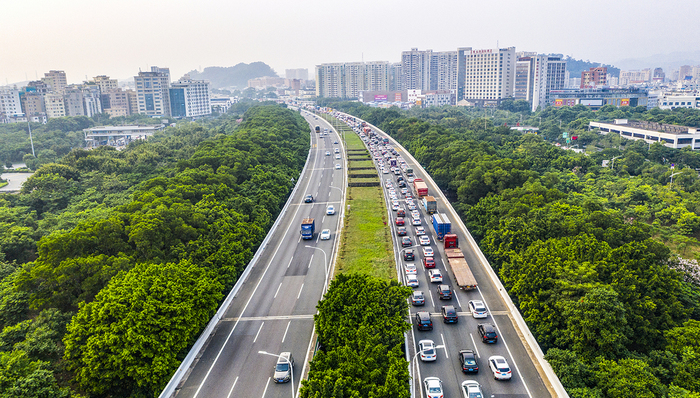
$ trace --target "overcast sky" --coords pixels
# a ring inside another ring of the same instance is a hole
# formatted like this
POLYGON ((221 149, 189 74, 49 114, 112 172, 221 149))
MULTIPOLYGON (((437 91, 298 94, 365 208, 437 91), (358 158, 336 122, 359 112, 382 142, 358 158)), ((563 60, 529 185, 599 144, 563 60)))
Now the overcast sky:
POLYGON ((173 80, 191 70, 211 66, 231 66, 241 62, 264 61, 283 76, 286 68, 308 68, 311 76, 314 65, 329 62, 374 61, 399 61, 401 52, 414 47, 439 51, 454 50, 458 47, 489 48, 515 46, 517 51, 536 51, 542 53, 562 53, 580 59, 609 63, 628 58, 643 58, 651 55, 700 49, 697 18, 700 14, 700 1, 612 0, 537 0, 533 1, 511 0, 355 0, 349 1, 293 0, 57 0, 3 0, 0 17, 0 84, 31 80, 52 69, 65 70, 69 84, 103 74, 122 80, 154 65, 170 68, 173 80))

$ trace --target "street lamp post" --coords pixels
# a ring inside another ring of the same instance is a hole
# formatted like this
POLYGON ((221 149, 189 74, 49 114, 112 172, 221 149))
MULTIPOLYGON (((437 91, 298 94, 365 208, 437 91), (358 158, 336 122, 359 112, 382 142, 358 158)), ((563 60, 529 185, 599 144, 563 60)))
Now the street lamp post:
POLYGON ((291 390, 292 394, 292 398, 295 398, 294 386, 293 373, 293 368, 292 364, 289 360, 289 359, 285 358, 280 355, 275 354, 264 351, 258 351, 259 354, 267 355, 283 359, 289 364, 290 368, 291 381, 291 385, 292 389, 291 390))
POLYGON ((613 157, 611 166, 611 170, 615 171, 614 170, 614 163, 615 159, 622 157, 624 155, 619 155, 615 157, 613 157))
POLYGON ((683 173, 681 172, 677 172, 672 174, 671 173, 670 180, 670 189, 672 189, 673 177, 673 176, 683 173))
MULTIPOLYGON (((420 354, 424 351, 422 350, 417 350, 416 354, 414 356, 411 361, 411 365, 414 366, 413 364, 416 360, 419 354, 420 354)), ((443 349, 447 346, 443 345, 436 345, 438 346, 434 346, 434 350, 441 349, 443 349)), ((420 394, 421 394, 421 398, 423 397, 423 392, 422 388, 419 388, 420 394)), ((418 380, 419 385, 420 387, 421 380, 418 380)), ((417 366, 417 365, 415 366, 416 368, 417 366)), ((412 396, 414 395, 412 394, 411 394, 412 396)))
MULTIPOLYGON (((310 248, 322 251, 324 256, 324 267, 326 279, 326 284, 327 284, 329 273, 329 271, 327 261, 327 255, 325 251, 325 250, 322 249, 314 246, 306 245, 305 246, 306 248, 310 248)), ((326 287, 324 285, 324 291, 326 287)))

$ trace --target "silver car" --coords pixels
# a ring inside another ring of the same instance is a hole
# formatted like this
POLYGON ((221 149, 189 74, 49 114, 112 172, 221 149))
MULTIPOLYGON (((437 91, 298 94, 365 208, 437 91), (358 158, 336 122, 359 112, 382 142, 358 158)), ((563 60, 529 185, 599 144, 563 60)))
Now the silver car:
POLYGON ((282 352, 278 360, 274 371, 273 380, 277 383, 285 383, 290 381, 293 370, 294 362, 291 352, 282 352))

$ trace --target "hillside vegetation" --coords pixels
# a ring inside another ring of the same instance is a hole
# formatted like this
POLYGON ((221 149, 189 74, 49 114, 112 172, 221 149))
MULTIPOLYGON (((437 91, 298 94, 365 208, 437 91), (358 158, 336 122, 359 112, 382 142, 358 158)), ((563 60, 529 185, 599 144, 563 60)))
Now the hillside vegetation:
POLYGON ((303 167, 309 147, 309 127, 298 114, 277 106, 256 106, 247 111, 240 126, 234 114, 203 125, 190 122, 167 129, 148 140, 130 144, 123 152, 105 146, 91 151, 75 149, 56 162, 40 167, 24 186, 20 195, 0 195, 0 397, 157 397, 224 297, 231 289, 279 213, 303 167))
MULTIPOLYGON (((585 126, 576 113, 592 114, 580 109, 547 110, 533 116, 543 118, 543 135, 523 134, 478 116, 477 111, 442 108, 404 112, 394 109, 369 108, 353 103, 334 104, 376 125, 401 142, 427 170, 449 197, 503 282, 571 397, 697 397, 700 390, 700 273, 697 250, 700 233, 700 180, 695 170, 700 154, 686 150, 671 150, 657 143, 650 147, 642 142, 610 143, 590 132, 590 144, 601 148, 588 155, 560 149, 543 138, 556 136, 560 118, 564 127, 583 133, 585 126), (601 166, 601 160, 618 156, 613 169, 601 166), (670 174, 679 172, 669 186, 670 174)), ((604 118, 629 112, 644 118, 679 116, 677 112, 631 110, 604 109, 593 116, 604 118)), ((493 117, 520 119, 520 115, 501 111, 493 117)))

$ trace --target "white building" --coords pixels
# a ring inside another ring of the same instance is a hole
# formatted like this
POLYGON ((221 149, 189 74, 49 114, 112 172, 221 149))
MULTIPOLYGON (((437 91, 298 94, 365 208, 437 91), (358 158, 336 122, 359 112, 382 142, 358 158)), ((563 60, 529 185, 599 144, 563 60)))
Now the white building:
POLYGON ((59 93, 48 93, 44 95, 46 114, 47 118, 52 118, 63 117, 67 116, 65 107, 63 94, 59 93))
POLYGON ((169 97, 170 75, 168 68, 159 68, 153 65, 150 72, 139 72, 138 76, 134 76, 138 106, 138 113, 145 114, 151 116, 170 116, 171 109, 169 97))
POLYGON ((464 99, 472 99, 497 100, 513 97, 514 92, 515 72, 516 63, 515 54, 515 47, 508 48, 475 50, 471 49, 465 49, 465 76, 464 99))
POLYGON ((339 98, 347 98, 354 99, 359 98, 361 91, 384 91, 389 90, 391 82, 391 75, 392 67, 389 62, 381 61, 371 62, 333 63, 316 65, 316 97, 339 98))
POLYGON ((633 140, 643 140, 650 144, 657 142, 661 142, 668 147, 678 149, 690 146, 693 150, 700 150, 700 133, 697 128, 642 121, 630 121, 626 119, 616 119, 612 122, 589 122, 589 127, 594 128, 599 128, 602 134, 609 134, 607 133, 619 134, 621 137, 633 140))
POLYGON ((657 103, 659 108, 664 109, 689 108, 700 109, 700 93, 696 92, 663 92, 658 95, 657 103))
POLYGON ((136 126, 101 126, 84 129, 84 136, 88 148, 98 147, 96 146, 106 145, 122 147, 135 140, 145 139, 153 135, 157 131, 164 129, 164 125, 136 126))
POLYGON ((411 50, 402 52, 402 65, 403 79, 402 83, 403 89, 412 90, 412 89, 425 90, 430 90, 430 75, 432 54, 432 50, 419 51, 417 48, 412 48, 411 50))
POLYGON ((180 117, 195 118, 211 114, 212 110, 209 89, 209 82, 202 80, 191 80, 187 74, 182 79, 172 83, 169 92, 171 108, 171 116, 176 117, 180 117))
POLYGON ((19 117, 23 117, 24 115, 21 104, 19 92, 20 91, 16 89, 4 88, 0 90, 0 120, 3 123, 8 123, 9 121, 19 117))

